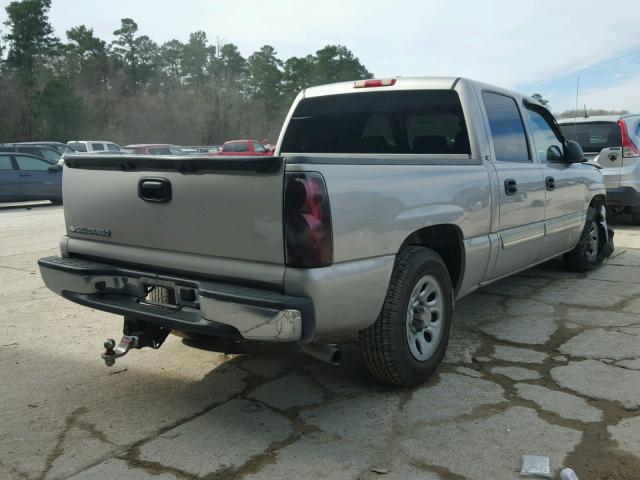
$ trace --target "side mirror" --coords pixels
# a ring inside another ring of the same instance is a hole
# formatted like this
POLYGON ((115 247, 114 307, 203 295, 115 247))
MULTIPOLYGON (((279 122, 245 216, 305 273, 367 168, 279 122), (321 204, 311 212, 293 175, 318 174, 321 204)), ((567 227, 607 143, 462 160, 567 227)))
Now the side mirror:
POLYGON ((62 170, 62 166, 59 165, 59 164, 55 164, 48 167, 48 171, 53 172, 58 172, 62 170))
POLYGON ((584 153, 580 145, 576 142, 572 140, 565 141, 564 161, 568 163, 579 163, 583 162, 585 158, 584 153))

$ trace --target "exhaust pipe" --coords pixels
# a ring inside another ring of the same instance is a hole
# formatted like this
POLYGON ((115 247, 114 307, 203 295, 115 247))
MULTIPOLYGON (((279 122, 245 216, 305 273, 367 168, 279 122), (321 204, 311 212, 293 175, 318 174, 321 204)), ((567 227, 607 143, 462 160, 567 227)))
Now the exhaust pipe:
POLYGON ((330 345, 312 342, 310 343, 302 344, 301 348, 304 353, 315 358, 333 365, 336 366, 340 365, 342 358, 342 354, 340 349, 330 345))

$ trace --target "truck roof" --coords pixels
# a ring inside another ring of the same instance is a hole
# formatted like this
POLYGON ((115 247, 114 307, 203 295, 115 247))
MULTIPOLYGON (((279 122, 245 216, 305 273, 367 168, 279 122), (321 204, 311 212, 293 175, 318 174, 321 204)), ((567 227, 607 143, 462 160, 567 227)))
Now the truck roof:
POLYGON ((527 100, 533 103, 538 103, 535 99, 523 94, 464 77, 442 76, 420 76, 416 77, 387 77, 395 80, 395 84, 391 86, 360 88, 354 88, 355 81, 342 82, 312 87, 307 88, 300 93, 301 98, 306 98, 340 94, 379 91, 408 90, 446 90, 453 89, 458 83, 463 82, 474 84, 481 88, 527 100))
MULTIPOLYGON (((432 89, 451 89, 459 77, 388 77, 396 80, 395 85, 388 87, 382 87, 382 91, 390 89, 395 90, 432 89)), ((375 91, 375 88, 364 88, 354 89, 354 81, 348 81, 311 87, 303 90, 304 98, 346 93, 354 93, 366 91, 375 91)))

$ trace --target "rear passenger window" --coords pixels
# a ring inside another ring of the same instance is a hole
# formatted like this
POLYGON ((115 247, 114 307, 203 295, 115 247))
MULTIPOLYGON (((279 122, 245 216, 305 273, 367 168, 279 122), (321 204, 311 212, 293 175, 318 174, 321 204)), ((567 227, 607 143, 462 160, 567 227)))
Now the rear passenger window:
POLYGON ((0 170, 12 170, 13 168, 12 163, 9 156, 5 155, 0 155, 0 170))
POLYGON ((454 90, 417 90, 413 91, 365 92, 307 98, 300 101, 295 110, 286 131, 281 151, 289 153, 358 153, 383 154, 470 154, 469 139, 459 97, 454 90))
POLYGON ((16 155, 15 158, 17 163, 20 170, 39 171, 46 171, 52 164, 42 160, 33 157, 23 156, 16 155))
POLYGON ((488 92, 483 92, 482 95, 490 126, 496 158, 499 161, 522 162, 527 162, 531 161, 529 154, 527 142, 523 124, 515 99, 504 95, 488 92))
POLYGON ((73 143, 69 143, 69 146, 78 152, 87 152, 87 148, 85 143, 79 142, 71 142, 73 143))
POLYGON ((104 145, 100 143, 93 143, 91 144, 93 152, 94 151, 103 151, 104 149, 104 145))

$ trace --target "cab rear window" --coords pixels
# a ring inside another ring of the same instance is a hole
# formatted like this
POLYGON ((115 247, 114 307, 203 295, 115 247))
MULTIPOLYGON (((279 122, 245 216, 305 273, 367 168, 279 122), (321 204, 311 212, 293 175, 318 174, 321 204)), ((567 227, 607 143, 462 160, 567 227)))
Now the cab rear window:
POLYGON ((622 137, 620 128, 618 124, 613 122, 595 122, 591 123, 569 123, 561 124, 560 126, 566 139, 577 141, 585 152, 600 152, 603 148, 612 147, 620 147, 622 144, 622 137))
POLYGON ((357 153, 380 154, 470 154, 469 139, 459 98, 456 92, 449 90, 421 90, 417 91, 369 92, 307 98, 300 101, 295 110, 286 130, 281 151, 288 153, 357 153))
POLYGON ((223 146, 222 151, 225 152, 249 152, 249 147, 248 142, 233 142, 229 143, 225 143, 223 146))

